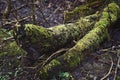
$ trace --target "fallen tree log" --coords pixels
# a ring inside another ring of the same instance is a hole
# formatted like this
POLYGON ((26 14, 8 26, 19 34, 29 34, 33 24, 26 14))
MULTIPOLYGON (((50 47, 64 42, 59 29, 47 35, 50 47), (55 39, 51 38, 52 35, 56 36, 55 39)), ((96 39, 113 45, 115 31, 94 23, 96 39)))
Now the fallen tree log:
POLYGON ((47 78, 49 77, 54 75, 52 74, 56 74, 61 71, 68 71, 74 69, 84 57, 84 51, 88 50, 92 50, 96 47, 102 42, 106 39, 108 38, 108 27, 116 21, 120 16, 120 9, 118 5, 114 3, 109 4, 106 8, 105 7, 100 18, 98 22, 95 23, 97 24, 95 24, 93 29, 80 40, 78 41, 76 45, 69 50, 64 54, 55 59, 53 59, 50 63, 43 67, 40 71, 40 76, 45 80, 49 79, 47 78))
POLYGON ((61 48, 63 48, 67 46, 68 45, 73 42, 73 40, 77 41, 81 38, 89 31, 92 29, 94 24, 97 19, 98 19, 99 15, 97 12, 96 14, 88 16, 84 18, 80 18, 82 19, 78 20, 78 22, 74 23, 65 24, 49 28, 44 28, 40 26, 38 26, 31 24, 27 24, 24 26, 19 26, 18 24, 17 29, 15 26, 14 33, 14 37, 18 45, 21 45, 23 49, 29 53, 30 54, 32 54, 36 56, 36 55, 39 56, 46 54, 48 55, 61 48))
POLYGON ((65 12, 64 13, 64 23, 67 23, 72 22, 77 20, 81 17, 88 16, 88 15, 93 14, 97 11, 100 10, 101 6, 102 8, 105 1, 103 0, 92 0, 94 1, 90 1, 77 7, 73 10, 68 12, 69 11, 65 12))

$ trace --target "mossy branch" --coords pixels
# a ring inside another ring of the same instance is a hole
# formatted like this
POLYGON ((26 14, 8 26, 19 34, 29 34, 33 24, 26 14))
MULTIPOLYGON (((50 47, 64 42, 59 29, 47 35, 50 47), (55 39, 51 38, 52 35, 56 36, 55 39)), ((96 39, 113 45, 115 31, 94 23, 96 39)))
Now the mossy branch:
POLYGON ((97 19, 98 19, 99 15, 97 12, 96 14, 87 16, 87 17, 82 18, 75 23, 72 23, 60 25, 54 27, 48 28, 44 28, 40 26, 32 25, 34 24, 26 24, 25 26, 17 25, 17 26, 14 30, 14 35, 16 42, 20 45, 22 45, 22 47, 26 52, 27 50, 28 54, 38 54, 36 55, 40 56, 44 54, 50 55, 54 52, 60 49, 61 48, 62 48, 66 47, 72 43, 73 43, 73 40, 77 41, 81 38, 89 31, 92 29, 94 24, 97 19))
POLYGON ((108 38, 108 27, 110 26, 109 17, 111 17, 111 23, 114 23, 119 17, 117 16, 120 16, 120 10, 118 5, 114 3, 112 3, 107 6, 109 6, 109 10, 108 12, 108 7, 104 8, 104 9, 100 18, 98 22, 95 23, 97 24, 95 24, 93 29, 80 40, 79 40, 77 44, 63 55, 55 59, 54 59, 48 64, 40 70, 40 75, 43 76, 41 77, 45 79, 49 77, 54 74, 58 73, 60 71, 67 71, 71 70, 76 67, 79 63, 84 57, 85 54, 83 53, 87 50, 92 50, 96 47, 102 42, 106 39, 108 38))
POLYGON ((83 17, 94 13, 101 8, 103 3, 104 3, 104 0, 99 1, 101 0, 93 0, 95 1, 90 1, 84 4, 77 7, 72 11, 66 12, 64 14, 64 23, 74 22, 72 21, 75 20, 75 21, 79 19, 81 17, 83 17))

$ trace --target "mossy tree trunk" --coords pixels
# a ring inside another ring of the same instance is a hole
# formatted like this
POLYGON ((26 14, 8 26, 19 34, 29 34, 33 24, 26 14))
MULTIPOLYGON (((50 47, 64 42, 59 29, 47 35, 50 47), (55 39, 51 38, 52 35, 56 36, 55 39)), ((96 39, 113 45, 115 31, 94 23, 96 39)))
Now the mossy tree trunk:
POLYGON ((88 16, 84 18, 82 18, 75 23, 73 23, 65 24, 49 28, 44 28, 40 26, 32 25, 34 24, 26 24, 25 26, 21 26, 17 25, 17 28, 14 29, 14 36, 19 46, 20 44, 24 50, 28 52, 28 54, 34 54, 32 55, 36 54, 35 56, 37 55, 38 57, 44 54, 48 54, 47 55, 51 54, 55 51, 61 48, 63 48, 69 45, 73 42, 73 40, 77 41, 81 38, 89 31, 92 29, 95 22, 95 20, 97 20, 99 16, 100 15, 96 13, 96 14, 88 16))
POLYGON ((96 47, 102 42, 106 39, 108 38, 108 27, 118 19, 120 15, 120 9, 118 5, 114 3, 109 4, 106 8, 105 7, 98 22, 95 23, 97 24, 95 24, 93 29, 81 39, 78 41, 76 45, 69 50, 64 54, 55 59, 53 59, 50 63, 45 66, 40 70, 40 74, 42 77, 42 78, 46 79, 52 75, 58 73, 60 71, 68 71, 74 69, 84 57, 85 54, 84 53, 85 50, 92 50, 96 47))

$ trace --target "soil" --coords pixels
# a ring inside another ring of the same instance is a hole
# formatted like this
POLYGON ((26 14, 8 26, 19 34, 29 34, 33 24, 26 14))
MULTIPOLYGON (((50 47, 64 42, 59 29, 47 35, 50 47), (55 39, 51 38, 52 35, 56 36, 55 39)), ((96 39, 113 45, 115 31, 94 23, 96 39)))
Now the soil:
MULTIPOLYGON (((113 80, 114 76, 116 75, 118 79, 115 80, 120 80, 120 62, 118 66, 117 62, 119 61, 120 49, 120 30, 119 26, 120 24, 120 20, 118 20, 113 26, 112 24, 113 28, 109 30, 110 34, 110 40, 108 41, 104 41, 95 51, 91 52, 86 52, 87 56, 85 58, 78 66, 78 67, 71 72, 72 76, 76 79, 74 80, 101 80, 109 73, 109 75, 103 80, 113 80), (117 74, 116 71, 116 66, 117 68, 117 74), (110 71, 110 73, 108 72, 110 71)), ((47 28, 50 27, 55 26, 60 24, 64 24, 64 12, 67 11, 73 10, 76 6, 83 4, 85 1, 86 0, 77 0, 77 2, 75 5, 74 0, 46 0, 36 1, 35 4, 35 13, 34 11, 35 17, 35 24, 32 20, 32 16, 34 15, 31 15, 32 11, 31 6, 31 0, 11 0, 12 2, 12 11, 14 12, 11 12, 7 20, 4 21, 4 23, 15 21, 26 17, 29 17, 21 22, 22 24, 29 23, 40 25, 47 28), (17 9, 19 10, 16 10, 17 9), (15 10, 17 11, 14 11, 15 10)), ((17 56, 11 57, 9 57, 5 56, 0 58, 0 77, 3 76, 6 78, 9 76, 9 80, 41 80, 37 78, 36 79, 34 71, 31 71, 31 73, 29 73, 26 71, 24 71, 21 65, 16 63, 16 60, 20 61, 19 59, 20 55, 17 56)), ((6 0, 0 0, 0 24, 2 24, 3 22, 2 18, 4 10, 5 10, 6 6, 6 0)), ((16 22, 13 22, 13 23, 9 25, 3 26, 2 27, 7 29, 11 29, 11 27, 15 25, 16 22)))

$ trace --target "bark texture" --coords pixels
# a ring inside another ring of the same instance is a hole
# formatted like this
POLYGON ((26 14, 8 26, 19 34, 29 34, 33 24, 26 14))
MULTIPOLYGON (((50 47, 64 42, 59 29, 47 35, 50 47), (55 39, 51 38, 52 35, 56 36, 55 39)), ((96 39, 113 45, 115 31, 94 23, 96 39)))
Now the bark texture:
POLYGON ((113 23, 119 18, 120 14, 120 9, 118 5, 114 3, 109 4, 105 9, 104 7, 102 14, 101 12, 101 16, 98 22, 95 23, 97 24, 95 24, 93 29, 81 39, 79 40, 77 44, 64 54, 57 58, 52 60, 52 61, 40 70, 40 74, 42 77, 42 78, 46 79, 52 75, 58 73, 60 71, 68 71, 74 69, 84 57, 84 51, 89 50, 93 50, 95 48, 102 42, 109 37, 108 34, 108 29, 109 25, 113 23))

